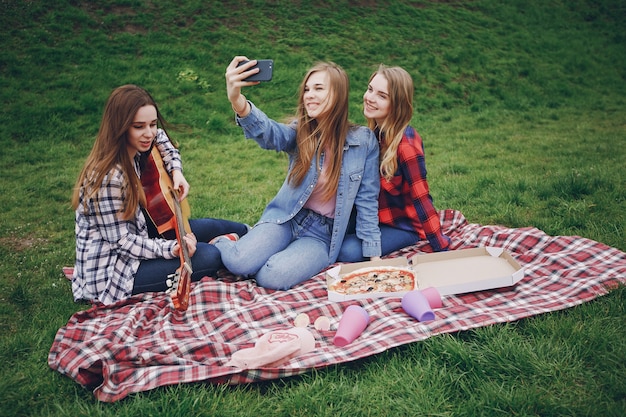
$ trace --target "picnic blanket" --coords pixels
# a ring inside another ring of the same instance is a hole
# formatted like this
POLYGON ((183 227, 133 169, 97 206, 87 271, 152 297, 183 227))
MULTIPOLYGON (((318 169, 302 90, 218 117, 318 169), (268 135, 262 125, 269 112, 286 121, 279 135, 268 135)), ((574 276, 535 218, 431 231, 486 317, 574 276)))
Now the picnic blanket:
MULTIPOLYGON (((435 310, 435 320, 420 323, 403 312, 400 298, 370 299, 338 303, 328 301, 325 278, 323 272, 288 291, 275 291, 259 288, 252 280, 238 280, 233 276, 217 279, 207 277, 192 286, 189 309, 185 312, 175 311, 167 294, 161 293, 142 294, 109 306, 97 305, 87 310, 75 313, 57 333, 49 353, 48 362, 51 368, 92 389, 97 399, 108 402, 118 401, 132 393, 149 390, 160 386, 198 381, 235 384, 282 378, 376 354, 397 346, 426 339, 434 335, 516 320, 530 316, 571 307, 593 299, 626 282, 626 253, 592 240, 574 236, 550 236, 536 228, 513 228, 470 224, 458 210, 442 210, 440 214, 443 230, 452 240, 451 250, 488 246, 501 247, 508 251, 525 270, 525 277, 515 286, 466 294, 444 296, 442 308, 435 310), (295 316, 306 312, 312 321, 321 316, 330 317, 331 327, 328 331, 307 327, 315 339, 315 348, 277 366, 246 370, 226 365, 236 351, 253 347, 263 335, 282 329, 293 329, 295 316), (343 348, 332 343, 337 324, 344 310, 351 304, 360 304, 370 315, 370 323, 358 339, 343 348)), ((411 257, 415 253, 429 251, 428 244, 422 243, 401 250, 391 255, 411 257)))

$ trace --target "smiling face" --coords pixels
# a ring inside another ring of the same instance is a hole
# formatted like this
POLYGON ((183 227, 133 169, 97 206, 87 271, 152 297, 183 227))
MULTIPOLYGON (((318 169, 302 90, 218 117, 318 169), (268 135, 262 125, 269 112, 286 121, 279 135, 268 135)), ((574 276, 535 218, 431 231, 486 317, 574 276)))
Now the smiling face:
POLYGON ((133 158, 137 152, 145 152, 149 150, 156 135, 157 131, 157 112, 155 107, 151 105, 145 105, 147 106, 140 107, 136 113, 132 123, 127 132, 127 148, 130 156, 133 158))
POLYGON ((380 74, 376 74, 371 80, 363 97, 364 109, 364 114, 366 118, 376 120, 377 125, 381 126, 383 122, 388 115, 390 110, 391 104, 388 86, 388 80, 380 74))
POLYGON ((328 75, 326 71, 316 71, 311 74, 305 83, 303 99, 304 105, 308 115, 310 118, 314 119, 324 114, 329 106, 330 96, 330 92, 328 80, 328 75))

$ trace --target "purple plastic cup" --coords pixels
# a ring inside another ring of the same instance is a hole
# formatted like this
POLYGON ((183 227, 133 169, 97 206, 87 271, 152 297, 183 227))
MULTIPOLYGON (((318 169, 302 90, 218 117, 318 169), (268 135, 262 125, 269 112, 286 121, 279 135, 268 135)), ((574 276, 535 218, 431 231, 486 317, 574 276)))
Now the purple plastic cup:
POLYGON ((411 316, 421 322, 434 320, 435 316, 427 299, 422 292, 418 290, 414 290, 406 293, 403 297, 401 303, 403 309, 411 316))
POLYGON ((344 312, 338 326, 338 328, 333 339, 333 343, 335 346, 342 347, 348 345, 358 337, 368 325, 369 321, 369 316, 365 309, 357 305, 350 305, 344 312))
POLYGON ((442 307, 442 298, 438 290, 434 287, 429 287, 421 290, 422 294, 426 297, 431 308, 432 309, 437 309, 442 307))

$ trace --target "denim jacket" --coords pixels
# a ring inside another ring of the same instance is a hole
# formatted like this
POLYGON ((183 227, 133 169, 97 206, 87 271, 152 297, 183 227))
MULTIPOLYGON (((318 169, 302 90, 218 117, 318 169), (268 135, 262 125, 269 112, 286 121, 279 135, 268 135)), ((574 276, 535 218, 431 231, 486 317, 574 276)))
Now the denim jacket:
MULTIPOLYGON (((333 264, 336 260, 344 238, 352 209, 356 206, 357 212, 356 234, 363 241, 363 256, 368 257, 381 256, 380 230, 378 224, 378 198, 380 186, 379 165, 379 150, 378 143, 372 131, 364 126, 357 126, 350 129, 345 141, 341 172, 338 185, 334 220, 329 257, 333 264)), ((289 155, 289 169, 293 166, 296 149, 296 134, 295 125, 288 125, 276 122, 251 103, 251 112, 244 118, 236 117, 237 122, 243 129, 246 138, 255 140, 264 149, 271 149, 278 152, 283 151, 289 155)), ((269 222, 281 224, 290 220, 302 209, 313 190, 318 179, 318 171, 313 160, 305 178, 299 186, 291 185, 287 177, 274 199, 266 207, 259 222, 269 222)))

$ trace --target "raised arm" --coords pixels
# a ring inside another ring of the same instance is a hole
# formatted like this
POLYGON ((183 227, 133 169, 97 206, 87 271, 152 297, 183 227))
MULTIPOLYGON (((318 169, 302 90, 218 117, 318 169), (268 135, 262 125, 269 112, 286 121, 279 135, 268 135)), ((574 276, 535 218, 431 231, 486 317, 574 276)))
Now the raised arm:
POLYGON ((231 103, 233 109, 240 117, 244 117, 248 115, 250 111, 250 107, 245 96, 241 92, 241 87, 252 86, 260 83, 257 81, 242 81, 246 78, 259 72, 259 68, 249 69, 258 63, 256 60, 252 60, 238 67, 240 63, 249 60, 244 56, 235 56, 227 68, 225 75, 226 80, 227 94, 228 98, 231 103))

